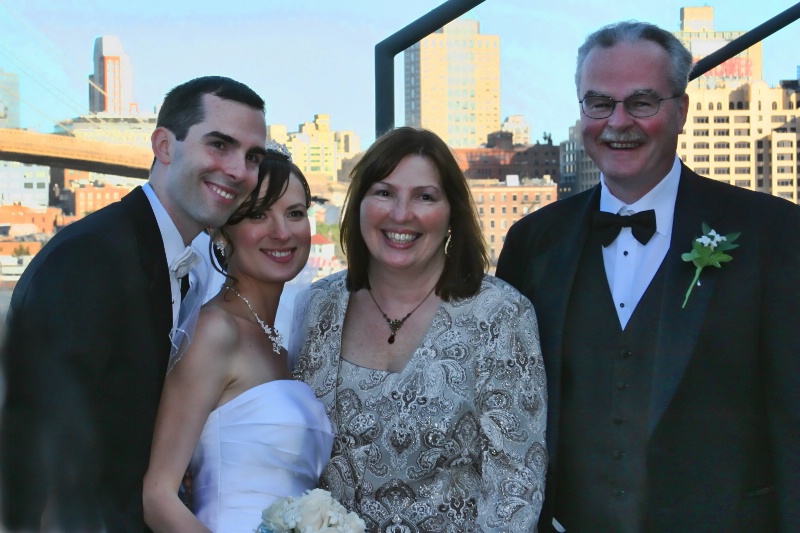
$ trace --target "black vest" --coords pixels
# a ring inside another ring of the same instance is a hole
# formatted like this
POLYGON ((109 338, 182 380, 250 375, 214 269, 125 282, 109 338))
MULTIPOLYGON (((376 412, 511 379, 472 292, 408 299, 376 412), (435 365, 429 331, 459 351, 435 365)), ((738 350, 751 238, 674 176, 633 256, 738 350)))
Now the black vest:
POLYGON ((663 291, 663 268, 659 268, 623 331, 615 310, 604 267, 601 243, 590 233, 583 251, 569 301, 564 332, 561 384, 561 399, 556 486, 555 517, 570 533, 587 531, 621 533, 642 531, 646 497, 647 477, 645 461, 648 432, 648 412, 651 395, 657 332, 663 291))

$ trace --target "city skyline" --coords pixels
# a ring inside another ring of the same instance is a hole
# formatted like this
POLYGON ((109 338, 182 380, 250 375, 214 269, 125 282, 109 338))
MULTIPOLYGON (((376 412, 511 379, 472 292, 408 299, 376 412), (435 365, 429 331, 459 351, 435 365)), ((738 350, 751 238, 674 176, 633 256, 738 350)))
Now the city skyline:
MULTIPOLYGON (((374 45, 441 4, 441 1, 407 0, 375 9, 373 3, 355 0, 337 5, 316 0, 297 3, 245 0, 220 10, 217 4, 197 4, 186 1, 77 4, 40 0, 0 0, 0 68, 20 74, 21 126, 51 132, 55 121, 75 117, 88 111, 87 79, 92 72, 92 52, 95 39, 103 35, 118 35, 136 71, 135 92, 140 111, 151 112, 171 87, 189 78, 212 73, 228 75, 249 84, 267 100, 269 124, 286 124, 290 129, 318 112, 330 114, 332 129, 356 131, 366 148, 374 138, 374 45)), ((481 32, 501 36, 501 120, 510 115, 524 115, 531 127, 531 141, 541 140, 544 132, 551 133, 556 144, 565 138, 578 116, 573 80, 575 51, 586 35, 601 24, 629 18, 651 21, 673 32, 679 29, 680 9, 697 3, 668 0, 655 5, 601 6, 570 0, 556 4, 534 5, 528 0, 488 0, 467 14, 480 22, 481 32)), ((795 23, 763 41, 764 79, 771 85, 794 77, 800 61, 795 44, 800 36, 800 23, 795 23)), ((791 3, 766 0, 757 4, 737 0, 714 5, 716 30, 747 31, 790 7, 791 3)), ((398 126, 404 122, 403 57, 400 53, 395 60, 395 119, 398 126)))

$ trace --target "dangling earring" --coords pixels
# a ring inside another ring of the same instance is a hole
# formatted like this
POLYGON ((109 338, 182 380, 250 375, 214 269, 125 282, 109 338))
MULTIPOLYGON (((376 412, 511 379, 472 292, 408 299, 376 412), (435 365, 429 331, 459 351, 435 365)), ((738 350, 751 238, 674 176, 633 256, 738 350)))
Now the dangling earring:
POLYGON ((450 255, 452 238, 452 233, 451 229, 448 229, 448 235, 446 240, 444 249, 446 257, 450 255))
POLYGON ((224 240, 220 239, 216 241, 215 240, 214 245, 220 255, 223 259, 226 255, 225 250, 226 246, 224 240))

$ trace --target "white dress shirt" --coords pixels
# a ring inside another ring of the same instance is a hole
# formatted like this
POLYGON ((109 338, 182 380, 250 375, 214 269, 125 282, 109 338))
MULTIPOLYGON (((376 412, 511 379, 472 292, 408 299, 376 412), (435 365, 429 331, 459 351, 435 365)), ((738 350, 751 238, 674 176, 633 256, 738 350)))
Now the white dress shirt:
MULTIPOLYGON (((166 259, 167 265, 171 265, 175 259, 183 253, 186 247, 180 234, 176 226, 158 198, 148 181, 142 187, 148 199, 155 216, 162 238, 166 255, 166 259)), ((170 280, 172 304, 173 322, 173 327, 177 327, 181 300, 180 281, 170 272, 170 280)))
POLYGON ((636 240, 629 228, 622 228, 617 238, 607 247, 603 248, 603 259, 608 282, 621 327, 625 328, 633 312, 656 273, 669 248, 681 169, 680 160, 676 155, 672 168, 663 180, 643 197, 629 206, 611 194, 605 182, 605 178, 601 175, 600 211, 619 214, 631 214, 653 209, 656 215, 656 232, 647 244, 643 245, 636 240))

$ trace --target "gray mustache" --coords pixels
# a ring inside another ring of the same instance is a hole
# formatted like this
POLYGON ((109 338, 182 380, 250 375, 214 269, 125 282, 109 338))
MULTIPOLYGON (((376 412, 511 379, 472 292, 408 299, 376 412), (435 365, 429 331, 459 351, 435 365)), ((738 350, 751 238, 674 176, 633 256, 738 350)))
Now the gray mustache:
POLYGON ((636 132, 621 132, 605 131, 598 137, 598 141, 606 143, 646 142, 646 138, 636 132))

